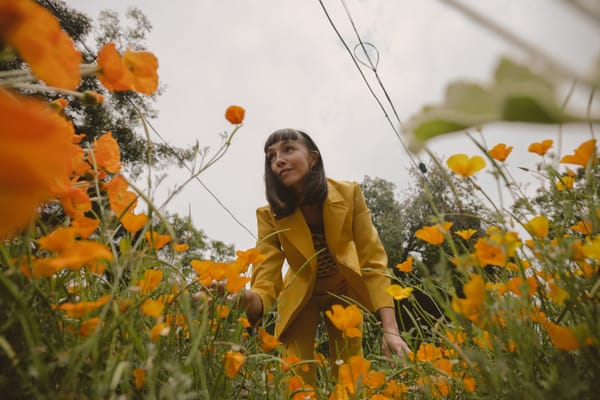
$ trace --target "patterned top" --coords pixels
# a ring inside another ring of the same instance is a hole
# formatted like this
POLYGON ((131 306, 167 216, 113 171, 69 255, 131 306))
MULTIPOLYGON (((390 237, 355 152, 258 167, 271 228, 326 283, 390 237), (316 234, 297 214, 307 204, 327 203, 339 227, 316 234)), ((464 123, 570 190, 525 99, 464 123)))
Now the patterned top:
POLYGON ((313 295, 320 295, 328 293, 341 294, 345 294, 347 285, 345 280, 339 271, 335 261, 327 246, 325 235, 322 227, 317 227, 311 226, 311 233, 315 250, 320 253, 317 256, 317 270, 315 286, 313 291, 313 295))

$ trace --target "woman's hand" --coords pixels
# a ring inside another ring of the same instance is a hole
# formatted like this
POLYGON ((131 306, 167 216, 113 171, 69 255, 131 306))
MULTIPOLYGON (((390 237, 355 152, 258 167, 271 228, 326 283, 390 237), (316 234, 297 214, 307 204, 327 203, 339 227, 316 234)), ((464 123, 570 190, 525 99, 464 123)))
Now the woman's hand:
POLYGON ((383 328, 383 353, 392 361, 394 354, 406 361, 410 355, 411 351, 406 342, 401 338, 398 326, 395 317, 395 310, 391 307, 384 307, 378 310, 379 312, 383 328))

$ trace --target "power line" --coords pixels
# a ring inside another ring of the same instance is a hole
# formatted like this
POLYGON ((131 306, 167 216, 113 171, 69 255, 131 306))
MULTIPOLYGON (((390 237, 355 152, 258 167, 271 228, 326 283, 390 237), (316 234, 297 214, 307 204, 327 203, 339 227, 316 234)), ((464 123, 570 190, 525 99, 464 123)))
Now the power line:
MULTIPOLYGON (((330 15, 322 0, 318 1, 330 25, 343 45, 353 62, 369 91, 383 112, 385 117, 409 158, 414 167, 418 168, 423 174, 426 170, 425 165, 417 155, 419 162, 415 161, 415 156, 409 151, 396 126, 392 121, 385 107, 382 102, 374 91, 357 61, 357 59, 342 36, 330 15)), ((383 91, 387 101, 391 107, 398 124, 400 125, 401 121, 396 111, 396 109, 377 71, 377 65, 374 65, 365 47, 365 43, 360 36, 353 19, 344 0, 341 0, 347 16, 357 37, 359 44, 363 50, 369 62, 369 67, 376 77, 380 87, 383 91)), ((368 44, 376 49, 372 43, 368 44)))

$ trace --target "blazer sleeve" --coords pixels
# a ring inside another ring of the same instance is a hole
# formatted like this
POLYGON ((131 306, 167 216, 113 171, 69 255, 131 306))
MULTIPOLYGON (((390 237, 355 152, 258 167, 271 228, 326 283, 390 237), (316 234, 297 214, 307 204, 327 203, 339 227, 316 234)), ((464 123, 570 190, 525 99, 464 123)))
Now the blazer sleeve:
POLYGON ((383 307, 393 307, 393 297, 384 290, 391 284, 387 269, 388 260, 387 255, 376 229, 372 222, 371 215, 363 196, 358 183, 354 183, 353 203, 353 234, 364 282, 367 288, 368 293, 375 311, 383 307))
POLYGON ((256 248, 265 257, 263 261, 253 267, 251 281, 251 290, 261 298, 263 305, 263 313, 265 313, 273 307, 274 303, 282 288, 282 268, 285 257, 280 245, 276 231, 273 217, 268 207, 258 208, 256 213, 257 217, 258 237, 256 248))

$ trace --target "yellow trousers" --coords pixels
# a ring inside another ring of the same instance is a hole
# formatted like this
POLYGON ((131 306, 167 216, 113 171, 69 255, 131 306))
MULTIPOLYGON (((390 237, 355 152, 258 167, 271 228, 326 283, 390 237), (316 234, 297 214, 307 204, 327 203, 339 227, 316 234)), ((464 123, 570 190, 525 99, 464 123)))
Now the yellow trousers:
MULTIPOLYGON (((318 325, 323 317, 329 340, 328 344, 329 350, 328 358, 332 368, 332 373, 337 378, 337 367, 340 359, 347 363, 351 356, 362 355, 362 337, 348 338, 342 336, 342 331, 338 330, 324 314, 323 311, 330 309, 333 304, 342 304, 340 300, 330 295, 313 295, 307 304, 299 313, 279 339, 284 345, 284 356, 296 356, 303 360, 315 360, 315 363, 306 363, 307 367, 301 368, 297 371, 302 377, 306 384, 316 387, 317 373, 317 368, 314 351, 318 325)), ((358 328, 362 330, 362 323, 358 328)))

